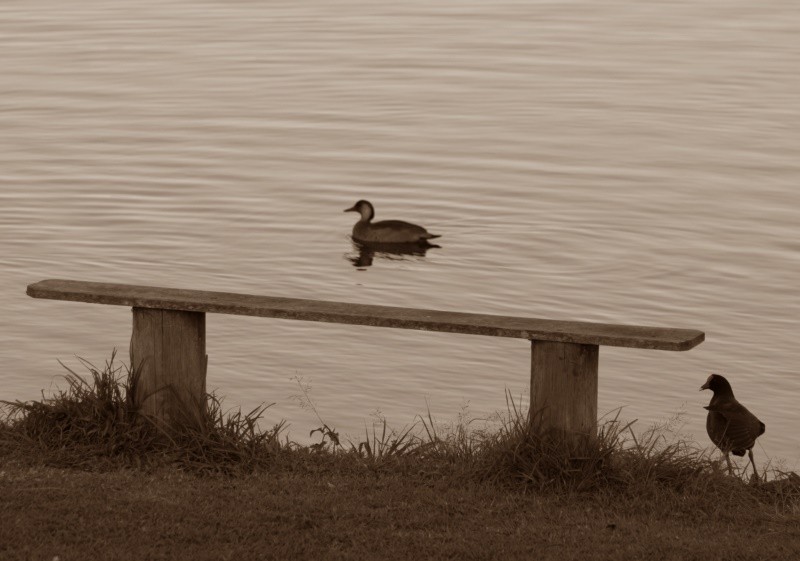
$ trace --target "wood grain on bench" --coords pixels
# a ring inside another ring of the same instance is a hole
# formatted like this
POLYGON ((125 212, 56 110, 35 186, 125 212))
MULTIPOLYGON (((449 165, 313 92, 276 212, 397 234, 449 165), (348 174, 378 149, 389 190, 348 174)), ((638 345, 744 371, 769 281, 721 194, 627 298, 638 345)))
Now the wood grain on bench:
POLYGON ((677 351, 689 350, 704 341, 704 333, 699 330, 568 321, 407 308, 352 303, 156 287, 53 279, 28 285, 27 293, 32 297, 144 308, 242 315, 458 333, 568 343, 677 351))

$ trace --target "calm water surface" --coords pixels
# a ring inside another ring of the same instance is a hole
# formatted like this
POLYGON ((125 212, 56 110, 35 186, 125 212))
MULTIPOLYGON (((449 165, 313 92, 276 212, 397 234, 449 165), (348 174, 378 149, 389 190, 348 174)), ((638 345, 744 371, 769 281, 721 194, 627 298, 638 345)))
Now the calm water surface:
MULTIPOLYGON (((707 331, 707 342, 687 353, 601 348, 600 410, 639 420, 641 428, 680 414, 679 429, 705 443, 702 383, 711 371, 729 376, 739 398, 768 425, 755 453, 796 469, 800 461, 798 347, 800 248, 800 15, 793 1, 740 2, 526 1, 375 2, 369 1, 248 2, 169 0, 99 1, 6 0, 0 7, 0 354, 4 399, 32 399, 60 384, 58 358, 78 369, 77 355, 101 363, 115 347, 126 357, 131 314, 124 308, 29 299, 24 287, 40 279, 58 277, 537 317, 696 328, 707 331), (361 197, 373 201, 379 218, 411 219, 442 235, 440 247, 422 256, 374 256, 370 267, 353 267, 359 258, 348 237, 355 216, 341 212, 361 197)), ((427 409, 444 422, 465 413, 477 418, 505 408, 505 391, 524 396, 529 378, 529 348, 526 341, 212 315, 208 316, 209 387, 218 389, 231 407, 275 402, 267 421, 289 420, 293 437, 302 440, 320 421, 297 401, 301 379, 323 420, 355 438, 380 415, 399 428, 427 409)))

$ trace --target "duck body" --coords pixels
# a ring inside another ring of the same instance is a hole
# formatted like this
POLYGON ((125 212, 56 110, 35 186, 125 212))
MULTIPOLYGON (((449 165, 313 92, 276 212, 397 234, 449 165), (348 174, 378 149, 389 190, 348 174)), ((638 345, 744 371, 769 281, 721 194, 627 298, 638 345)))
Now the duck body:
POLYGON ((371 244, 428 244, 430 240, 441 236, 429 233, 425 228, 408 222, 397 220, 388 220, 372 222, 375 213, 373 205, 365 200, 359 200, 354 206, 345 210, 345 212, 358 212, 361 216, 357 223, 353 226, 352 237, 356 242, 371 244))
POLYGON ((734 397, 730 383, 722 376, 718 374, 712 374, 700 390, 711 389, 714 393, 709 405, 704 408, 708 411, 706 422, 707 432, 711 440, 725 455, 730 470, 731 466, 728 454, 732 453, 738 456, 744 456, 746 451, 756 474, 752 451, 756 439, 765 432, 765 425, 734 397))

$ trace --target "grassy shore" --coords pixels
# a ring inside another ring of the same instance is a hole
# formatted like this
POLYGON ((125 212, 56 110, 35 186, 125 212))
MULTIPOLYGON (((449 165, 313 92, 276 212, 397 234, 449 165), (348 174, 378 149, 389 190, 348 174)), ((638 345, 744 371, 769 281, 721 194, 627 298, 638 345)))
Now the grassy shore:
POLYGON ((770 481, 755 484, 721 470, 721 462, 693 444, 668 438, 657 430, 638 435, 615 419, 604 425, 595 451, 587 457, 569 458, 536 437, 512 401, 504 422, 492 432, 476 432, 460 426, 442 435, 429 417, 419 419, 419 431, 392 432, 381 426, 360 441, 343 443, 331 427, 321 426, 319 445, 301 446, 282 438, 282 424, 262 431, 257 422, 263 411, 225 416, 212 396, 206 425, 169 437, 137 415, 127 396, 133 377, 110 362, 83 377, 71 372, 67 390, 39 402, 7 403, 0 433, 0 559, 329 559, 750 559, 797 559, 800 551, 800 486, 794 476, 773 471, 770 481))

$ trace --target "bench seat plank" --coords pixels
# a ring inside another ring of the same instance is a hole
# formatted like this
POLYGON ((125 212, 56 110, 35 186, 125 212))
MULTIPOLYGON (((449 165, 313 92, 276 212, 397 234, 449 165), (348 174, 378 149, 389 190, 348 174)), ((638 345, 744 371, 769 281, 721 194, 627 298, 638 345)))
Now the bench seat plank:
POLYGON ((678 351, 689 350, 704 341, 704 333, 697 330, 554 320, 420 309, 218 292, 55 279, 30 284, 26 291, 30 297, 146 308, 241 315, 411 329, 595 345, 678 351))

